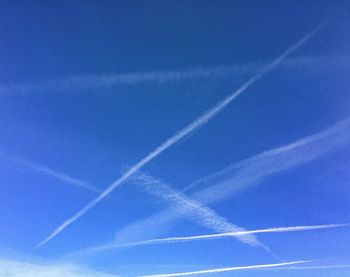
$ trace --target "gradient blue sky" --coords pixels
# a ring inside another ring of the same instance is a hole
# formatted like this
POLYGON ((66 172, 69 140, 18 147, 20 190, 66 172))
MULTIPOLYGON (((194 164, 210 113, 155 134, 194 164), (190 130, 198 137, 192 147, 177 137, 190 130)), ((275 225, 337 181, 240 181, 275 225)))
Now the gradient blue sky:
MULTIPOLYGON (((132 180, 127 181, 99 204, 41 248, 34 248, 59 225, 95 197, 94 193, 66 182, 38 168, 45 168, 89 183, 102 190, 164 141, 236 89, 263 65, 271 61, 332 15, 336 15, 322 30, 303 45, 278 67, 246 91, 210 122, 163 153, 144 167, 143 172, 162 180, 176 190, 183 190, 192 182, 220 171, 230 165, 272 149, 286 145, 323 131, 350 116, 350 7, 347 1, 237 1, 50 1, 1 1, 0 9, 0 265, 12 260, 19 269, 26 261, 53 269, 57 265, 71 263, 95 276, 90 269, 118 276, 129 276, 259 264, 278 263, 278 259, 261 248, 250 246, 232 238, 228 239, 157 245, 78 256, 68 259, 61 258, 72 252, 112 241, 127 226, 168 208, 169 204, 139 189, 132 180), (102 76, 113 76, 119 80, 109 86, 102 76), (206 76, 189 76, 199 72, 207 72, 206 76), (170 78, 171 73, 177 72, 181 77, 170 78)), ((247 230, 286 226, 349 223, 350 149, 346 139, 350 131, 349 127, 329 139, 342 141, 313 159, 269 176, 236 194, 208 206, 231 222, 247 230)), ((264 234, 256 236, 282 260, 313 260, 312 266, 350 265, 350 227, 294 233, 264 234)), ((151 237, 152 230, 139 230, 138 239, 174 236, 189 236, 214 232, 182 216, 165 231, 151 237)), ((350 269, 323 269, 293 270, 270 270, 267 276, 349 276, 350 269)), ((208 274, 208 276, 266 276, 266 271, 242 272, 208 274)), ((305 156, 317 146, 312 145, 301 152, 305 156)), ((202 188, 198 186, 189 191, 194 193, 202 188)), ((214 185, 209 181, 202 186, 214 185)), ((67 273, 74 277, 79 273, 67 273)))

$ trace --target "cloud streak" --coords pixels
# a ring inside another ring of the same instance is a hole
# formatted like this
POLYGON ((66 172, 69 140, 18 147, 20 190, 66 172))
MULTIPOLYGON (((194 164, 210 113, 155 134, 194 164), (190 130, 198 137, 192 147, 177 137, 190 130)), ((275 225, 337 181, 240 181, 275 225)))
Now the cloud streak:
MULTIPOLYGON (((218 232, 233 232, 244 231, 244 229, 229 222, 211 209, 202 205, 199 203, 188 198, 184 193, 174 190, 168 185, 152 176, 144 174, 139 171, 132 178, 135 184, 144 191, 156 197, 161 199, 168 204, 175 205, 179 207, 193 220, 201 225, 218 232)), ((40 164, 16 158, 5 156, 1 154, 2 157, 20 166, 38 173, 44 174, 64 182, 87 190, 96 193, 100 193, 100 190, 89 183, 62 173, 40 164)), ((247 233, 247 236, 239 237, 239 240, 252 246, 263 246, 263 244, 259 242, 255 236, 249 235, 247 233)))
POLYGON ((95 253, 107 251, 122 248, 129 248, 148 245, 161 244, 166 244, 187 242, 196 241, 231 238, 233 237, 237 238, 238 237, 254 234, 284 233, 293 232, 300 232, 318 230, 325 229, 338 228, 342 227, 349 226, 349 224, 330 224, 326 225, 319 225, 303 226, 281 227, 277 227, 265 229, 261 229, 246 231, 230 232, 214 234, 192 236, 180 237, 172 237, 139 241, 127 243, 122 244, 113 242, 111 243, 95 247, 93 247, 80 251, 79 251, 67 256, 78 255, 95 254, 95 253))
POLYGON ((271 63, 266 66, 260 71, 241 85, 238 89, 204 113, 192 122, 169 138, 146 156, 134 165, 125 173, 113 183, 104 190, 101 194, 91 201, 89 202, 76 213, 61 224, 47 237, 36 246, 39 247, 45 244, 82 216, 102 200, 132 175, 167 149, 197 129, 205 125, 240 95, 265 75, 271 71, 287 57, 299 48, 324 27, 325 23, 323 23, 314 30, 305 36, 292 46, 285 51, 271 63))
POLYGON ((26 168, 35 172, 47 175, 59 180, 73 185, 84 189, 94 193, 101 193, 101 190, 89 183, 76 178, 70 176, 59 172, 55 170, 51 169, 46 166, 41 164, 28 161, 21 159, 10 157, 0 153, 0 156, 22 167, 26 168))
POLYGON ((245 230, 231 223, 211 209, 191 199, 181 192, 173 189, 168 185, 152 176, 139 172, 138 172, 132 177, 132 181, 136 184, 143 190, 161 199, 169 205, 179 210, 193 221, 198 223, 203 226, 218 232, 243 232, 241 236, 237 237, 239 240, 252 246, 264 246, 258 241, 256 237, 248 233, 243 234, 245 230))
MULTIPOLYGON (((259 63, 250 63, 238 65, 234 65, 210 67, 196 67, 182 70, 153 71, 110 74, 92 75, 67 77, 58 79, 51 79, 29 83, 4 85, 0 85, 0 95, 10 95, 14 96, 23 95, 31 95, 34 93, 47 93, 78 92, 101 89, 111 89, 123 86, 134 86, 140 84, 151 83, 160 84, 182 80, 184 81, 208 78, 229 77, 242 77, 248 74, 254 74, 267 64, 259 61, 259 63)), ((318 56, 320 57, 301 57, 286 59, 280 64, 279 68, 288 70, 301 67, 315 69, 330 68, 334 69, 347 67, 350 62, 350 56, 328 57, 318 56)))
POLYGON ((270 264, 265 264, 246 266, 232 267, 220 268, 204 270, 187 272, 178 273, 160 274, 151 275, 147 275, 137 276, 140 277, 165 277, 186 276, 199 275, 203 274, 216 273, 228 272, 232 271, 253 270, 272 268, 286 266, 300 264, 306 263, 309 261, 291 261, 293 262, 289 262, 270 264))
MULTIPOLYGON (((184 193, 175 190, 169 185, 149 175, 147 175, 139 171, 132 177, 132 181, 142 190, 162 200, 168 204, 181 208, 185 214, 187 214, 189 218, 203 226, 204 226, 217 232, 233 232, 244 231, 244 229, 231 223, 211 209, 202 205, 199 203, 188 198, 184 193)), ((44 174, 64 182, 90 191, 96 193, 100 193, 100 190, 89 183, 62 173, 40 164, 17 158, 6 156, 0 152, 1 157, 22 167, 38 173, 44 174)), ((248 243, 252 246, 261 246, 267 249, 267 247, 260 243, 255 236, 249 235, 237 238, 244 243, 248 243)))
POLYGON ((328 265, 310 266, 291 266, 280 268, 276 268, 273 270, 311 270, 328 269, 350 269, 350 265, 346 265, 347 264, 343 265, 328 265))
MULTIPOLYGON (((235 163, 216 173, 200 179, 187 187, 187 191, 193 190, 200 187, 201 189, 190 194, 189 197, 203 205, 208 205, 220 201, 237 194, 252 186, 260 184, 264 180, 269 177, 289 169, 297 167, 312 161, 328 153, 337 148, 349 143, 350 139, 350 118, 347 118, 320 132, 303 138, 289 144, 269 150, 239 162, 235 163)), ((171 207, 140 221, 133 223, 118 231, 116 235, 116 242, 123 243, 127 241, 143 240, 145 238, 153 238, 169 230, 177 220, 187 215, 181 210, 176 207, 171 207), (141 235, 140 230, 144 230, 141 235)))

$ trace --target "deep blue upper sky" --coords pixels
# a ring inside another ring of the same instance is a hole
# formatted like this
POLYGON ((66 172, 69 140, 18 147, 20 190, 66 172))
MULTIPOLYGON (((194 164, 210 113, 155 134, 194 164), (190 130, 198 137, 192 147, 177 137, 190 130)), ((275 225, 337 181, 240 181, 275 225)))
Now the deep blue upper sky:
MULTIPOLYGON (((102 190, 169 137, 236 89, 262 65, 271 61, 329 17, 335 15, 326 27, 295 52, 279 67, 252 86, 210 122, 160 155, 143 168, 145 172, 180 190, 202 177, 218 172, 227 166, 270 149, 276 148, 317 133, 350 116, 349 76, 350 70, 350 9, 347 1, 237 1, 52 1, 1 1, 0 9, 0 239, 1 259, 12 259, 12 255, 56 260, 67 253, 112 241, 119 230, 166 208, 169 204, 146 193, 129 181, 42 248, 34 250, 36 244, 96 195, 62 180, 43 170, 37 170, 22 161, 34 163, 64 175, 85 181, 102 190), (151 80, 104 85, 101 76, 112 76, 123 79, 126 73, 139 73, 143 76, 150 72, 156 77, 151 80), (159 80, 170 71, 183 72, 183 78, 159 80), (198 72, 199 68, 212 73, 205 77, 188 77, 189 72, 198 72), (78 83, 70 78, 81 76, 78 83)), ((349 181, 350 149, 345 141, 311 161, 297 165, 267 177, 239 194, 208 205, 229 221, 248 230, 282 226, 350 223, 349 181)), ((279 262, 261 248, 253 248, 234 239, 225 239, 166 245, 159 245, 102 253, 72 261, 110 274, 131 275, 193 270, 279 262)), ((322 260, 323 265, 350 264, 348 227, 301 233, 267 234, 257 237, 283 260, 322 260)), ((159 236, 185 236, 214 233, 187 218, 175 222, 170 229, 159 236)), ((270 276, 348 276, 349 270, 272 271, 270 276)), ((237 276, 266 276, 264 272, 237 273, 237 276)), ((311 149, 301 153, 306 156, 311 149)))

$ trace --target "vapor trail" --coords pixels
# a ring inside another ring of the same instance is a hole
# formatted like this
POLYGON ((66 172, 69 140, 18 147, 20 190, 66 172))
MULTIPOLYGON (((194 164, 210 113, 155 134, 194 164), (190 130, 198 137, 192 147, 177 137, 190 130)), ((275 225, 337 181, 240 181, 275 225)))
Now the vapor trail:
MULTIPOLYGON (((233 164, 218 172, 206 177, 199 179, 187 188, 192 188, 201 187, 201 189, 189 195, 191 199, 207 206, 208 205, 220 201, 237 194, 250 187, 258 185, 267 178, 287 170, 310 162, 340 147, 348 144, 350 140, 350 117, 342 120, 322 131, 305 137, 289 144, 274 148, 233 164)), ((169 230, 174 224, 178 220, 187 215, 183 210, 177 207, 170 207, 149 217, 128 225, 121 230, 116 234, 116 242, 123 243, 130 241, 136 241, 154 238, 169 230)))
MULTIPOLYGON (((171 186, 152 176, 143 173, 139 171, 131 177, 132 179, 137 186, 144 191, 160 199, 168 204, 177 206, 180 209, 194 221, 216 232, 237 232, 244 231, 244 229, 231 223, 225 218, 219 215, 213 210, 208 207, 204 206, 200 203, 191 199, 180 191, 174 190, 171 186)), ((24 168, 46 175, 75 186, 80 187, 95 193, 100 193, 100 190, 87 182, 70 176, 47 167, 41 164, 17 158, 3 154, 0 150, 0 157, 19 165, 24 168)), ((252 246, 260 246, 266 249, 268 248, 258 241, 256 237, 252 235, 247 235, 242 237, 238 237, 239 240, 252 246)))
MULTIPOLYGON (((136 185, 144 191, 162 200, 171 205, 175 205, 180 208, 194 221, 201 225, 218 232, 233 232, 244 231, 244 229, 229 222, 223 217, 219 215, 213 210, 208 207, 206 207, 188 197, 182 192, 172 189, 171 186, 149 175, 147 175, 139 171, 132 178, 136 185)), ((0 157, 10 161, 23 167, 31 170, 54 178, 59 180, 90 191, 96 193, 100 193, 100 190, 89 183, 57 171, 40 164, 16 158, 11 157, 0 152, 0 157)), ((237 238, 244 243, 247 243, 252 246, 261 246, 266 249, 268 248, 258 241, 256 237, 252 235, 237 238)))
POLYGON ((81 180, 59 172, 49 168, 46 166, 41 164, 28 161, 21 159, 11 157, 7 156, 6 157, 2 154, 0 154, 0 155, 4 157, 8 160, 12 162, 21 166, 37 172, 40 173, 50 176, 67 183, 71 184, 75 186, 80 187, 95 193, 101 193, 101 190, 87 182, 81 180))
POLYGON ((293 262, 289 262, 270 264, 262 264, 258 265, 246 266, 232 267, 220 268, 205 270, 188 272, 176 273, 165 274, 147 275, 137 276, 140 277, 167 277, 184 276, 197 275, 201 274, 216 273, 245 270, 255 270, 269 268, 280 267, 284 266, 300 264, 310 262, 308 261, 291 261, 293 262))
MULTIPOLYGON (((171 186, 149 175, 147 175, 138 171, 132 178, 132 181, 143 190, 161 199, 169 205, 180 211, 193 221, 198 223, 203 226, 213 230, 216 232, 244 232, 244 229, 229 222, 223 217, 219 215, 213 210, 190 198, 182 192, 172 189, 171 186)), ((261 246, 267 250, 267 247, 258 241, 256 237, 251 234, 247 233, 237 237, 242 243, 247 243, 252 246, 261 246)))
POLYGON ((350 268, 350 265, 346 265, 346 264, 344 265, 332 265, 308 266, 299 266, 287 267, 275 268, 275 270, 305 270, 330 269, 345 269, 350 268))
POLYGON ((276 233, 297 232, 317 230, 324 229, 337 228, 342 227, 349 226, 349 224, 330 224, 326 225, 320 225, 302 226, 282 227, 278 227, 265 229, 261 229, 246 231, 230 232, 213 234, 192 236, 180 237, 172 237, 139 241, 127 243, 122 244, 114 242, 108 244, 92 247, 66 256, 83 255, 101 252, 122 248, 128 248, 142 246, 146 245, 163 244, 177 243, 193 241, 202 240, 222 239, 226 238, 237 237, 255 234, 268 233, 276 233))
MULTIPOLYGON (((245 77, 248 74, 254 74, 267 63, 259 62, 257 63, 251 63, 235 65, 208 67, 197 67, 180 70, 152 71, 123 73, 77 76, 73 76, 57 79, 44 80, 30 83, 15 84, 9 85, 0 84, 0 96, 11 95, 31 95, 32 93, 49 92, 78 92, 90 90, 115 88, 119 86, 132 86, 147 83, 163 84, 163 83, 181 80, 187 80, 233 76, 245 77)), ((288 69, 302 66, 308 68, 339 68, 348 67, 350 60, 350 56, 329 57, 320 56, 316 57, 300 57, 284 60, 279 69, 288 69)))
POLYGON ((85 205, 84 207, 71 217, 66 220, 59 226, 46 238, 36 246, 39 247, 45 244, 72 223, 78 219, 102 200, 117 187, 137 171, 168 148, 189 134, 207 123, 235 99, 257 81, 272 70, 287 57, 308 41, 311 37, 320 31, 324 27, 325 23, 323 23, 316 28, 316 29, 309 33, 291 47, 285 51, 271 63, 266 66, 254 76, 249 79, 230 95, 205 112, 191 123, 176 133, 168 139, 133 166, 125 173, 107 188, 97 197, 85 205))

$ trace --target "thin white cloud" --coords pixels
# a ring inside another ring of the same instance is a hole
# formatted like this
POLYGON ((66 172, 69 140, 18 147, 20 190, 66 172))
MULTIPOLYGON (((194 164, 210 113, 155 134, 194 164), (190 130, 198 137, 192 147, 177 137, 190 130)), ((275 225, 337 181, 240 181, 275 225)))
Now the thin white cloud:
MULTIPOLYGON (((250 63, 237 65, 206 67, 197 67, 181 70, 153 71, 124 73, 65 77, 65 78, 45 80, 31 83, 0 85, 0 95, 30 95, 34 93, 65 93, 78 92, 101 89, 114 89, 123 86, 134 86, 139 84, 150 83, 161 84, 180 80, 184 81, 196 79, 227 77, 237 77, 241 78, 249 74, 253 74, 266 65, 266 63, 260 62, 258 63, 250 63)), ((286 59, 279 65, 280 69, 288 70, 298 68, 325 69, 332 69, 347 68, 350 62, 350 56, 329 57, 319 56, 317 57, 301 57, 286 59)))
POLYGON ((237 90, 200 116, 184 128, 177 132, 133 166, 125 173, 113 183, 109 186, 97 197, 85 205, 85 206, 72 216, 66 220, 60 225, 47 237, 38 244, 37 248, 45 244, 57 235, 67 227, 81 217, 120 185, 132 175, 139 170, 145 165, 177 142, 197 129, 203 126, 212 119, 241 94, 256 82, 282 62, 286 57, 290 55, 310 39, 314 35, 320 31, 324 27, 325 23, 323 23, 316 28, 316 29, 309 33, 291 47, 286 50, 271 63, 266 66, 254 76, 240 86, 237 90))
POLYGON ((293 261, 291 262, 287 262, 271 264, 265 264, 246 266, 231 267, 221 268, 210 269, 206 270, 194 271, 178 273, 157 274, 151 275, 147 275, 137 276, 140 277, 167 277, 184 276, 199 275, 203 274, 218 273, 234 271, 251 270, 265 269, 270 268, 286 266, 300 264, 306 263, 309 261, 293 261))
MULTIPOLYGON (((232 196, 248 188, 259 184, 268 177, 310 162, 350 142, 350 117, 320 132, 306 137, 290 144, 275 148, 267 151, 229 166, 223 170, 209 176, 202 178, 191 185, 187 188, 195 189, 201 186, 200 190, 189 195, 190 198, 204 205, 208 205, 232 196)), ((171 207, 140 221, 135 222, 118 231, 116 235, 116 243, 124 243, 130 241, 142 240, 157 237, 171 228, 175 222, 185 216, 184 212, 176 207, 171 207)))
POLYGON ((276 233, 301 232, 315 230, 337 228, 342 227, 349 226, 349 224, 329 224, 327 225, 317 225, 303 226, 281 227, 277 227, 265 229, 261 229, 246 231, 230 232, 213 234, 192 236, 178 237, 172 237, 139 241, 127 243, 122 244, 114 242, 107 244, 89 248, 81 251, 76 252, 66 256, 67 257, 72 256, 92 254, 122 248, 129 248, 147 245, 162 244, 166 244, 188 242, 192 241, 205 240, 222 239, 235 237, 235 238, 239 237, 253 234, 276 233))

